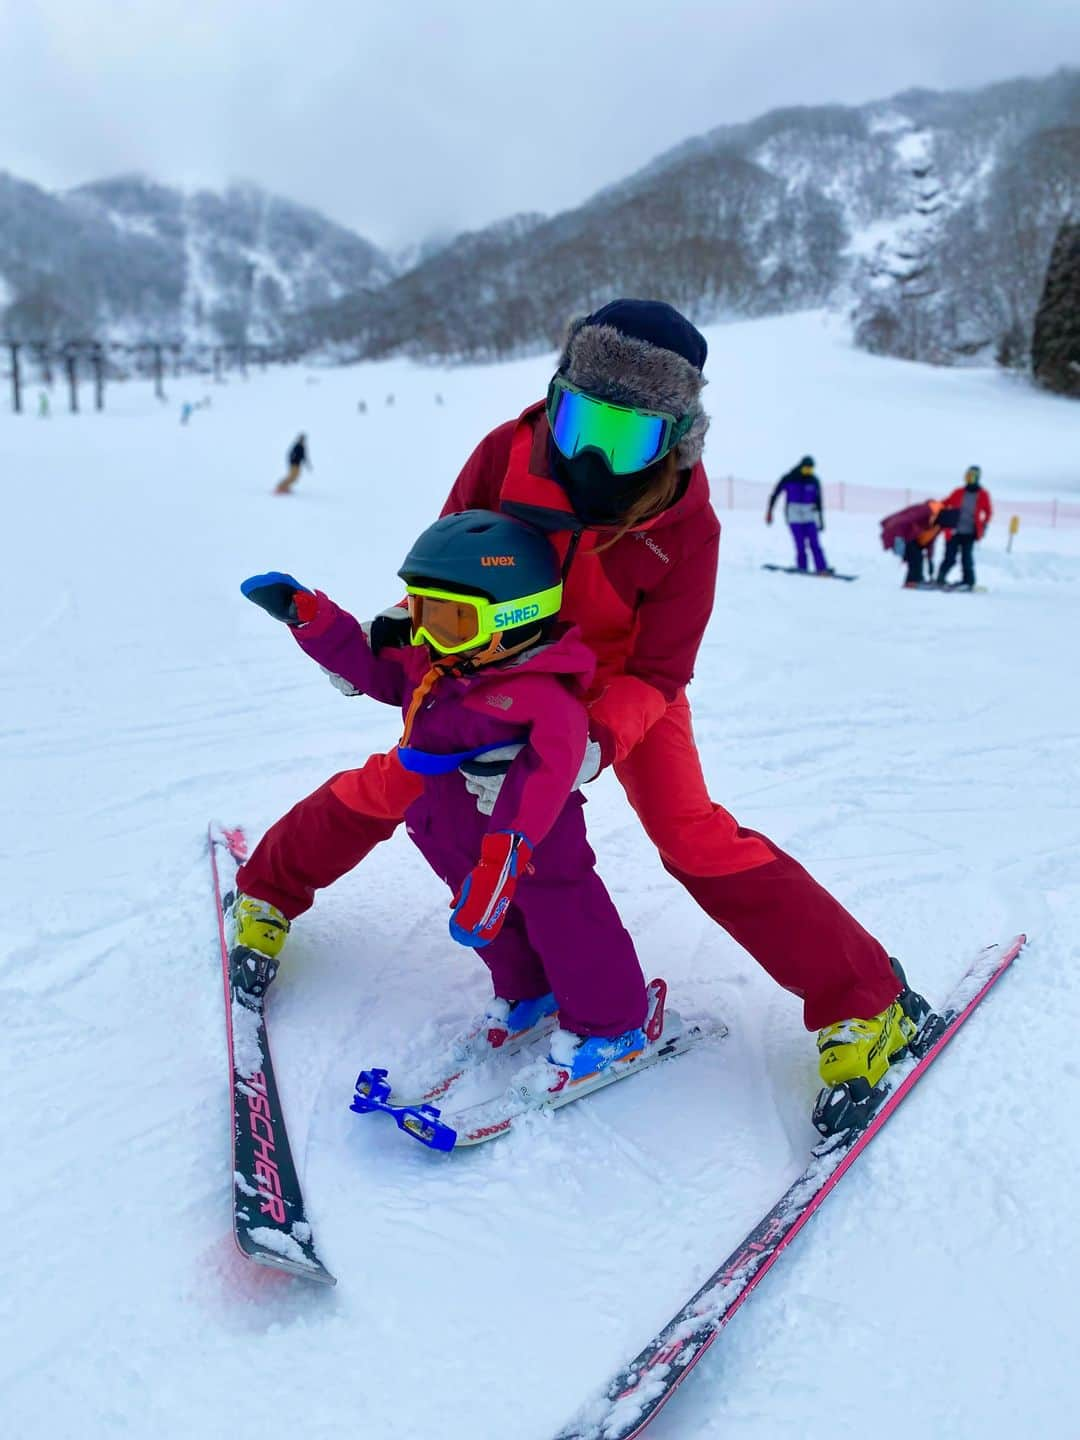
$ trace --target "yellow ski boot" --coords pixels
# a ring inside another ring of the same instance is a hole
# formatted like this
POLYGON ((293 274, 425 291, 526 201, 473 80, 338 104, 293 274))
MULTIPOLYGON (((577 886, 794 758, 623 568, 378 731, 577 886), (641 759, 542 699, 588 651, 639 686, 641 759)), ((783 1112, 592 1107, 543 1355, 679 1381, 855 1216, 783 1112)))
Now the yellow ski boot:
POLYGON ((819 1094, 812 1120, 819 1132, 827 1136, 866 1123, 883 1095, 877 1089, 891 1066, 913 1048, 918 1053, 917 1041, 928 1035, 933 1017, 928 1001, 908 987, 900 964, 894 960, 892 964, 904 988, 898 998, 887 1008, 874 1017, 849 1019, 827 1026, 818 1032, 819 1072, 825 1087, 819 1094))
POLYGON ((825 1027, 818 1033, 819 1070, 823 1083, 831 1087, 861 1079, 872 1089, 878 1084, 891 1064, 905 1052, 918 1029, 897 1000, 881 1013, 869 1019, 852 1019, 825 1027))
POLYGON ((279 955, 285 943, 289 930, 289 921, 277 907, 251 896, 238 893, 231 907, 232 942, 229 953, 231 977, 234 987, 257 999, 263 996, 276 975, 279 955))

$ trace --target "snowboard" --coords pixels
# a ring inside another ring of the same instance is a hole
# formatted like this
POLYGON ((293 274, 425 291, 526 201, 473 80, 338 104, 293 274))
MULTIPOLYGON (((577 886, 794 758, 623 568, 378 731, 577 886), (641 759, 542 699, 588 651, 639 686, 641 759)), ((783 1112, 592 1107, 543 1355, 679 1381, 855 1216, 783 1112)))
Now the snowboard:
POLYGON ((768 571, 797 575, 818 579, 830 579, 849 582, 858 579, 857 575, 848 574, 831 571, 820 572, 809 570, 801 570, 795 566, 784 566, 776 564, 762 564, 761 569, 768 571))

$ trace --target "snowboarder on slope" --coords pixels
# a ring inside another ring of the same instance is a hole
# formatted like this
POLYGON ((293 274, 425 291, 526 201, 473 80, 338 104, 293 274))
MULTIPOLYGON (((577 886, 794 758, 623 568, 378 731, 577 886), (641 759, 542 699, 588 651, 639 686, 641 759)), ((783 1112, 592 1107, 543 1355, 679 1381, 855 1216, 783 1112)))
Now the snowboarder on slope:
POLYGON ((823 508, 820 482, 815 472, 815 463, 812 456, 804 456, 797 465, 778 480, 769 500, 765 518, 767 524, 772 525, 774 507, 782 493, 785 499, 785 517, 789 525, 796 549, 796 568, 804 573, 808 570, 807 549, 813 554, 815 570, 818 574, 831 574, 818 537, 824 530, 823 508))
POLYGON ((944 501, 946 508, 960 511, 954 526, 946 531, 946 544, 944 557, 937 579, 938 585, 944 585, 959 553, 962 566, 962 587, 973 589, 976 582, 973 552, 975 543, 983 538, 993 512, 990 494, 981 485, 981 467, 972 464, 966 472, 964 485, 955 489, 944 501))
POLYGON ((307 452, 305 433, 300 433, 289 451, 287 458, 289 468, 287 474, 278 482, 274 493, 279 494, 289 493, 297 481, 303 467, 311 468, 307 452))
MULTIPOLYGON (((558 1010, 560 1028, 551 1039, 549 1058, 575 1082, 642 1051, 647 994, 634 947, 597 872, 586 838, 582 796, 575 791, 586 755, 588 722, 582 697, 597 664, 575 628, 555 622, 563 594, 559 558, 544 534, 508 516, 475 510, 443 517, 417 539, 399 572, 408 593, 410 645, 374 654, 361 624, 326 597, 277 572, 251 577, 241 586, 247 597, 290 625, 300 647, 344 689, 402 707, 405 725, 395 768, 411 781, 405 818, 409 835, 453 893, 450 933, 460 944, 481 948, 495 991, 487 1011, 465 1038, 465 1045, 498 1044, 538 1027, 558 1010)), ((357 808, 377 817, 386 805, 373 788, 385 757, 373 757, 374 765, 335 776, 269 831, 237 876, 241 893, 234 907, 235 943, 251 951, 252 974, 272 976, 263 957, 277 958, 292 919, 310 907, 313 892, 357 863, 349 826, 357 808)))
MULTIPOLYGON (((884 948, 808 872, 764 835, 744 828, 709 796, 693 734, 686 690, 713 605, 720 532, 701 459, 708 420, 701 402, 707 341, 685 317, 664 302, 623 299, 573 323, 547 396, 485 436, 467 462, 447 501, 446 512, 478 507, 537 519, 550 534, 562 558, 565 586, 562 613, 598 658, 597 672, 586 693, 590 735, 599 747, 602 768, 612 768, 670 875, 784 987, 801 999, 806 1028, 818 1031, 821 1073, 827 1087, 874 1087, 916 1032, 917 997, 899 979, 884 948)), ((393 831, 420 785, 391 754, 353 774, 357 788, 377 770, 362 807, 315 793, 302 806, 325 807, 324 843, 302 860, 312 885, 329 884, 393 831), (373 817, 371 791, 380 791, 386 809, 373 817)), ((372 622, 376 647, 409 643, 409 619, 401 610, 372 622)), ((305 825, 284 817, 270 833, 286 855, 300 859, 305 825)))

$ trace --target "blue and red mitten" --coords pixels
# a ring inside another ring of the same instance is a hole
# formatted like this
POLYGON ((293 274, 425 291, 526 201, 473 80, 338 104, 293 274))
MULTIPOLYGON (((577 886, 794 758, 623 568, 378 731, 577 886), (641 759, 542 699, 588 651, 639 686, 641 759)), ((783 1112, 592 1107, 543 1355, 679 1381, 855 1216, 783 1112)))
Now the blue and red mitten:
POLYGON ((294 627, 308 622, 314 617, 318 602, 315 594, 302 585, 289 574, 281 572, 267 572, 242 581, 241 590, 245 597, 265 610, 276 619, 294 627))
POLYGON ((475 948, 486 946, 498 935, 506 916, 520 877, 530 869, 532 846, 519 832, 498 831, 486 834, 482 842, 480 861, 467 876, 451 902, 450 935, 458 943, 475 948))

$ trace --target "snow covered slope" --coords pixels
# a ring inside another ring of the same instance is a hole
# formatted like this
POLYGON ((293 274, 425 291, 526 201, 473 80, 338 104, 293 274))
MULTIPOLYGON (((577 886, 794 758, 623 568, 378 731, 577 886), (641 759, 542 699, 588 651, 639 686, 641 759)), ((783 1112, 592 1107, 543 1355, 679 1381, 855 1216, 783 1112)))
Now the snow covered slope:
MULTIPOLYGON (((313 1222, 339 1288, 327 1294, 243 1266, 229 1238, 227 1101, 220 983, 203 832, 210 815, 259 830, 330 774, 397 740, 397 716, 367 700, 344 700, 238 588, 245 574, 279 566, 365 614, 398 594, 393 572, 478 437, 541 393, 550 361, 443 372, 393 363, 335 371, 287 370, 224 386, 181 428, 177 408, 205 392, 177 381, 166 408, 145 388, 112 389, 106 415, 0 418, 6 461, 5 628, 0 651, 5 922, 0 948, 6 1228, 0 1288, 0 1407, 19 1440, 49 1437, 295 1435, 372 1440, 546 1439, 678 1306, 802 1167, 816 1059, 793 998, 777 990, 666 876, 610 776, 590 790, 590 835, 648 971, 665 974, 681 1009, 726 1020, 730 1037, 468 1156, 435 1157, 346 1108, 361 1065, 401 1065, 483 1002, 482 966, 446 938, 446 896, 400 835, 298 921, 270 1007, 276 1065, 313 1222), (296 430, 307 430, 315 468, 288 499, 269 494, 296 430)), ((1031 947, 655 1425, 656 1440, 830 1440, 885 1414, 947 1437, 1075 1434, 1076 1163, 1080 994, 1080 748, 1075 640, 1080 613, 1080 532, 1023 531, 1011 557, 999 522, 977 554, 986 595, 908 594, 869 517, 832 516, 825 539, 832 562, 862 577, 850 586, 762 572, 761 563, 789 559, 785 530, 726 513, 718 599, 693 690, 696 730, 715 797, 794 852, 906 961, 913 982, 940 999, 974 948, 1026 928, 1031 947)), ((810 448, 826 478, 915 485, 937 494, 975 459, 993 491, 1075 492, 1080 410, 985 372, 930 372, 843 349, 814 316, 711 331, 709 468, 769 480, 810 448)))

